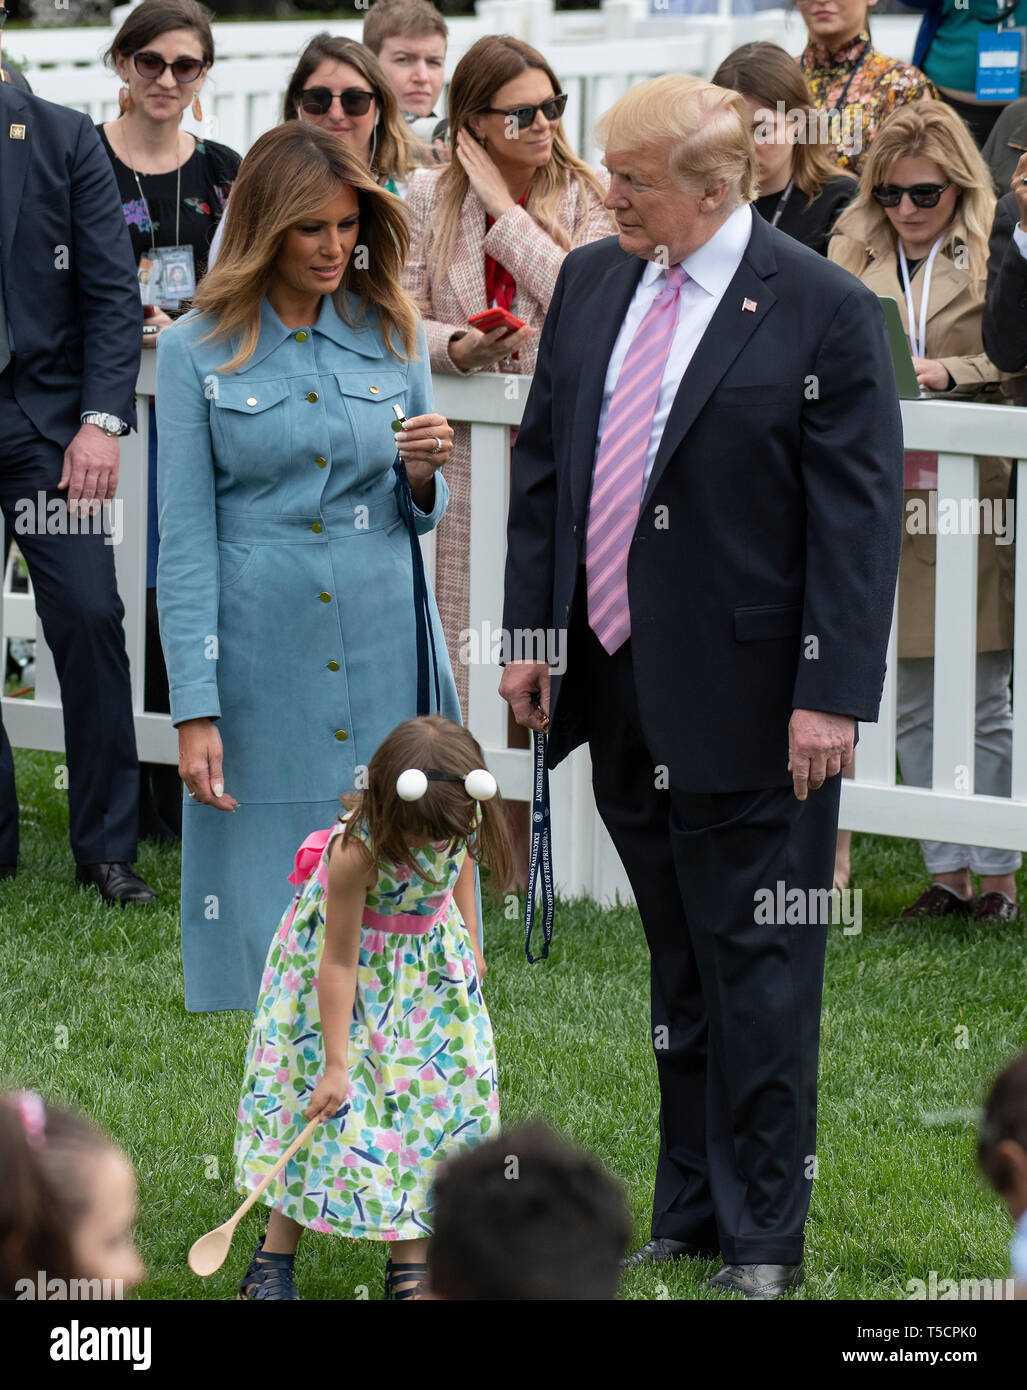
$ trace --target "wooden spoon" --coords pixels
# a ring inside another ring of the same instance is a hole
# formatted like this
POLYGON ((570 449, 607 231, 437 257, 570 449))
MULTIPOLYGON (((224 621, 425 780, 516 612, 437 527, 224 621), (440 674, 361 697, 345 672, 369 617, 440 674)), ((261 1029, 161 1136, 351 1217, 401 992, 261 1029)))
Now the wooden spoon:
POLYGON ((262 1194, 288 1161, 309 1138, 322 1117, 318 1115, 311 1120, 231 1217, 223 1224, 197 1239, 190 1249, 188 1256, 189 1267, 199 1277, 207 1277, 220 1268, 228 1253, 236 1227, 241 1219, 262 1194))

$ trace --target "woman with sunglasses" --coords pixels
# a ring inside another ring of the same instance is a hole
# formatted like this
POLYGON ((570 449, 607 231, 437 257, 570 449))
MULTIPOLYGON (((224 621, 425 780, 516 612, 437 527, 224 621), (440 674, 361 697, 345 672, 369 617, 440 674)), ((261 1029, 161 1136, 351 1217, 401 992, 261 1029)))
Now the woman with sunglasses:
MULTIPOLYGON (((1017 380, 1001 372, 983 351, 982 331, 989 235, 995 204, 990 175, 966 125, 947 103, 926 99, 893 114, 878 134, 863 170, 858 198, 839 218, 828 255, 878 294, 897 300, 921 387, 967 400, 1013 402, 1017 380)), ((898 606, 897 753, 906 785, 931 786, 932 770, 936 542, 929 530, 930 491, 937 488, 937 455, 908 451, 898 606)), ((995 527, 979 536, 978 565, 975 790, 986 795, 1009 796, 1012 720, 1010 700, 1013 559, 1012 534, 995 527)), ((902 914, 903 919, 954 914, 1009 921, 1017 917, 1015 875, 1022 857, 1014 851, 921 841, 930 884, 902 914), (981 896, 974 899, 970 872, 981 875, 981 896)), ((992 515, 1003 519, 1012 465, 1008 459, 980 458, 979 498, 987 498, 992 515)))
MULTIPOLYGON (((237 153, 219 142, 190 135, 179 128, 188 107, 197 121, 204 119, 199 97, 215 56, 210 12, 194 0, 143 0, 127 17, 104 58, 124 83, 119 95, 120 117, 97 128, 114 170, 133 247, 144 305, 143 347, 154 348, 160 332, 187 308, 196 286, 206 269, 210 244, 241 161, 237 153)), ((158 548, 156 497, 157 443, 153 413, 150 422, 145 708, 156 713, 169 711, 167 678, 159 637, 156 608, 156 572, 158 548)), ((169 765, 140 763, 140 838, 177 839, 181 832, 181 788, 176 769, 169 765)))
MULTIPOLYGON (((413 238, 404 281, 424 319, 433 371, 466 375, 481 371, 516 375, 533 373, 538 338, 564 257, 570 249, 612 234, 616 230, 603 205, 608 183, 574 154, 560 125, 567 97, 542 54, 511 36, 487 36, 472 45, 457 64, 448 92, 448 119, 453 155, 445 169, 417 172, 408 193, 413 238), (512 332, 501 326, 482 332, 468 318, 496 307, 510 312, 525 324, 512 332)), ((471 500, 470 425, 458 424, 447 474, 452 499, 436 545, 436 591, 465 719, 467 714, 468 670, 458 653, 470 619, 469 555, 471 500)), ((526 803, 509 802, 519 876, 526 874, 528 821, 526 803)), ((510 719, 511 746, 527 746, 525 734, 510 719)))
POLYGON ((937 95, 933 84, 917 68, 881 54, 870 41, 869 12, 878 0, 794 0, 807 29, 808 42, 799 60, 815 106, 827 128, 824 141, 836 162, 858 174, 880 125, 893 110, 918 99, 937 95))
MULTIPOLYGON (((282 122, 296 120, 319 127, 340 140, 364 163, 379 186, 401 197, 405 196, 412 171, 422 159, 422 147, 411 134, 392 89, 375 55, 360 42, 323 33, 316 35, 305 48, 287 86, 283 102, 282 122)), ((222 223, 214 239, 208 264, 215 265, 225 227, 222 223)))
POLYGON ((855 197, 858 186, 855 177, 835 164, 827 148, 809 136, 813 110, 805 80, 794 59, 775 43, 755 42, 739 47, 723 61, 712 78, 713 84, 739 92, 745 100, 752 126, 758 170, 759 194, 753 206, 768 222, 825 256, 829 233, 840 211, 855 197))

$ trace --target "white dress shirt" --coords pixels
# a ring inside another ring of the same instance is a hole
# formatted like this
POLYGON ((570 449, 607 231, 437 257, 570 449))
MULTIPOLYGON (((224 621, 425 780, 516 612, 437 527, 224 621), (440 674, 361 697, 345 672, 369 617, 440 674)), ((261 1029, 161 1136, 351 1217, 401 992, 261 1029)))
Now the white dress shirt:
MULTIPOLYGON (((681 286, 677 323, 663 375, 649 441, 643 487, 647 485, 672 404, 682 378, 728 286, 740 264, 751 235, 753 213, 748 203, 737 208, 707 242, 680 263, 691 278, 681 286)), ((666 286, 667 270, 656 261, 648 261, 629 305, 609 359, 597 432, 596 458, 616 382, 634 336, 658 293, 666 286)))
POLYGON ((1020 253, 1021 257, 1027 259, 1027 233, 1020 226, 1018 221, 1013 228, 1012 237, 1020 253))

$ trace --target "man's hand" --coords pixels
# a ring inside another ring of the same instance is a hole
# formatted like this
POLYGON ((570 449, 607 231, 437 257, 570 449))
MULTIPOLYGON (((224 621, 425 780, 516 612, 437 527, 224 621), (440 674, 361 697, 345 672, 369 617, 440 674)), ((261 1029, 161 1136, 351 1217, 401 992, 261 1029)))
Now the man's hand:
POLYGON ((511 662, 505 666, 499 687, 500 696, 507 701, 518 725, 542 732, 544 724, 543 713, 548 719, 549 711, 551 673, 549 665, 544 662, 511 662))
POLYGON ((801 801, 807 798, 808 790, 818 790, 827 778, 835 775, 852 762, 854 749, 855 723, 853 718, 832 713, 795 709, 789 722, 789 755, 788 770, 792 773, 795 796, 801 801))
POLYGON ((95 424, 83 424, 65 451, 61 477, 57 486, 61 490, 67 488, 69 507, 79 501, 86 502, 112 500, 116 495, 120 455, 118 440, 110 437, 95 424))
POLYGON ((1023 153, 1019 159, 1011 181, 1011 188, 1014 193, 1019 213, 1019 226, 1027 232, 1027 185, 1024 181, 1027 177, 1027 153, 1023 153))

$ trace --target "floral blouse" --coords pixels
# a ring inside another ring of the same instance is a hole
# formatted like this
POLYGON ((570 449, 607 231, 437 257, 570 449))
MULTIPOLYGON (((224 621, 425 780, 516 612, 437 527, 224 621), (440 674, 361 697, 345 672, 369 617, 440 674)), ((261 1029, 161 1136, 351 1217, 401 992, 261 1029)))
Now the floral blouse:
POLYGON ((807 137, 817 140, 822 132, 836 163, 857 175, 860 171, 868 149, 881 123, 895 107, 921 98, 938 96, 935 86, 920 70, 879 53, 871 43, 868 29, 832 54, 822 42, 810 42, 799 59, 816 112, 817 132, 807 137))

